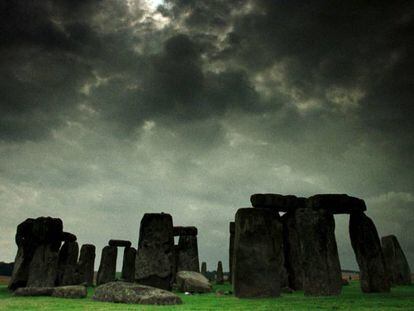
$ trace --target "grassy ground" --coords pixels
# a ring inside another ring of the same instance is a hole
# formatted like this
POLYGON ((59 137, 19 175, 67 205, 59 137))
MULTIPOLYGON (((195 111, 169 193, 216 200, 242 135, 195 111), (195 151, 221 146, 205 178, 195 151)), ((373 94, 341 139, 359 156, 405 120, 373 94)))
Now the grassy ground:
POLYGON ((414 310, 414 286, 404 286, 393 288, 391 294, 361 294, 358 281, 354 281, 348 286, 344 287, 342 295, 338 297, 320 297, 316 298, 308 297, 304 297, 303 292, 298 292, 291 294, 284 294, 282 297, 273 299, 239 299, 232 296, 218 296, 214 293, 218 289, 229 290, 230 286, 226 284, 214 286, 214 292, 209 294, 187 296, 179 293, 182 298, 184 304, 176 306, 148 306, 117 304, 92 301, 93 289, 89 289, 88 299, 67 299, 47 297, 15 297, 9 293, 5 285, 0 285, 0 310, 160 310, 164 311, 171 310, 252 310, 256 311, 263 310, 319 310, 323 309, 328 310, 414 310))

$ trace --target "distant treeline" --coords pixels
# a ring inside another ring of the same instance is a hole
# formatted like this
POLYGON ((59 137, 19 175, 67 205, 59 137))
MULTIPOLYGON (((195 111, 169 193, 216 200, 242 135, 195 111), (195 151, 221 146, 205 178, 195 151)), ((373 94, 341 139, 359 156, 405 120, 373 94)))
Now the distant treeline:
POLYGON ((13 269, 14 263, 10 263, 0 262, 0 275, 7 276, 11 276, 13 269))

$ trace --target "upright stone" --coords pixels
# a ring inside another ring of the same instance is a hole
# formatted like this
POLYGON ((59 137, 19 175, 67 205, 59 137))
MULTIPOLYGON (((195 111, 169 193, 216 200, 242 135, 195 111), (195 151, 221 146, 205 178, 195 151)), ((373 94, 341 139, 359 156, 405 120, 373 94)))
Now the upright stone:
POLYGON ((381 292, 390 292, 390 283, 387 274, 386 267, 378 234, 375 226, 372 220, 362 212, 358 213, 352 213, 350 217, 349 228, 351 243, 355 253, 360 270, 360 282, 362 291, 366 293, 381 292))
POLYGON ((224 282, 223 268, 222 263, 223 262, 219 261, 218 262, 216 273, 216 284, 223 284, 224 282))
POLYGON ((192 271, 199 272, 199 262, 198 251, 197 236, 189 235, 180 235, 177 250, 178 251, 177 262, 177 272, 182 271, 192 271))
POLYGON ((174 247, 173 224, 171 215, 162 213, 160 214, 145 214, 141 220, 139 241, 135 266, 135 281, 141 284, 155 287, 163 289, 170 290, 174 272, 174 247))
POLYGON ((235 226, 235 222, 230 222, 229 227, 230 238, 229 239, 229 283, 232 283, 233 259, 234 240, 235 226))
POLYGON ((92 286, 94 281, 94 274, 95 252, 95 246, 91 244, 84 244, 81 248, 78 265, 79 282, 84 283, 88 286, 92 286))
POLYGON ((404 253, 395 235, 389 235, 381 238, 382 246, 383 253, 388 273, 389 279, 392 285, 411 285, 411 271, 404 253))
POLYGON ((283 225, 283 238, 285 265, 287 271, 288 279, 288 286, 295 290, 303 290, 303 280, 304 276, 303 265, 300 240, 295 217, 295 211, 284 214, 281 218, 283 225))
POLYGON ((281 267, 283 263, 282 236, 282 225, 279 219, 279 215, 274 210, 266 208, 241 208, 236 212, 235 227, 235 233, 233 265, 233 284, 235 296, 241 298, 266 297, 276 297, 280 295, 280 281, 281 267))
POLYGON ((206 278, 207 276, 207 266, 206 262, 202 262, 201 269, 201 274, 205 276, 206 278))
POLYGON ((303 274, 303 287, 305 295, 319 296, 338 295, 341 293, 342 285, 342 280, 341 271, 335 235, 335 222, 332 214, 326 210, 321 209, 317 210, 309 208, 298 208, 295 213, 295 219, 301 247, 303 274))
POLYGON ((74 285, 79 284, 79 278, 77 266, 79 251, 78 242, 65 242, 62 246, 59 252, 58 263, 58 270, 56 282, 56 285, 61 286, 70 285, 74 285))
POLYGON ((97 276, 97 280, 96 283, 98 286, 106 283, 115 281, 116 275, 116 269, 117 251, 117 247, 113 246, 105 246, 102 251, 101 260, 97 276))
POLYGON ((134 282, 135 276, 135 265, 136 253, 136 249, 131 247, 126 247, 124 250, 122 272, 121 276, 124 281, 129 282, 134 282))

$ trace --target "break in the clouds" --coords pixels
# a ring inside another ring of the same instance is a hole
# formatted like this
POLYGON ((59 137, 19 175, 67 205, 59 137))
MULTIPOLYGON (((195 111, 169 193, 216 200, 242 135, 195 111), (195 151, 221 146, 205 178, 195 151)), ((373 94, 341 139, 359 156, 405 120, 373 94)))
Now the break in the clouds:
MULTIPOLYGON (((28 217, 49 215, 63 218, 65 230, 76 233, 81 243, 95 243, 100 251, 110 238, 125 238, 137 244, 139 221, 145 212, 170 212, 176 225, 198 226, 200 255, 212 269, 219 259, 227 263, 228 226, 238 207, 248 206, 250 193, 271 192, 304 196, 324 192, 345 193, 366 199, 369 215, 373 217, 381 234, 397 234, 410 262, 414 266, 413 216, 414 192, 412 155, 414 151, 413 126, 413 31, 414 5, 408 2, 315 1, 308 3, 296 1, 235 0, 229 1, 170 0, 164 1, 68 1, 22 1, 0 0, 0 222, 0 260, 13 260, 15 252, 14 237, 16 225, 28 217)), ((342 267, 356 268, 347 233, 347 217, 340 215, 337 219, 337 235, 342 267)))

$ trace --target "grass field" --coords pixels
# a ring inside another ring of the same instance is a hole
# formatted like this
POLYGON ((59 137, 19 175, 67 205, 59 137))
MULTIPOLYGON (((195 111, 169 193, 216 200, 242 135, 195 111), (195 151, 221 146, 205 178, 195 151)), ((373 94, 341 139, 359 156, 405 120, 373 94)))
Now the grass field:
MULTIPOLYGON (((414 286, 404 286, 393 288, 391 294, 361 294, 358 281, 354 281, 348 286, 344 287, 342 295, 338 297, 320 297, 316 298, 308 297, 304 297, 303 292, 298 292, 291 294, 284 294, 282 297, 273 299, 239 299, 232 296, 218 296, 214 293, 208 294, 187 296, 179 293, 182 298, 184 304, 176 306, 148 306, 119 304, 96 302, 91 299, 93 292, 92 288, 89 289, 88 299, 67 299, 47 297, 14 297, 7 289, 5 285, 0 285, 0 310, 163 310, 252 310, 256 311, 263 310, 319 310, 323 309, 328 310, 414 310, 414 286)), ((214 290, 220 289, 229 290, 230 286, 226 284, 214 286, 214 290)))

